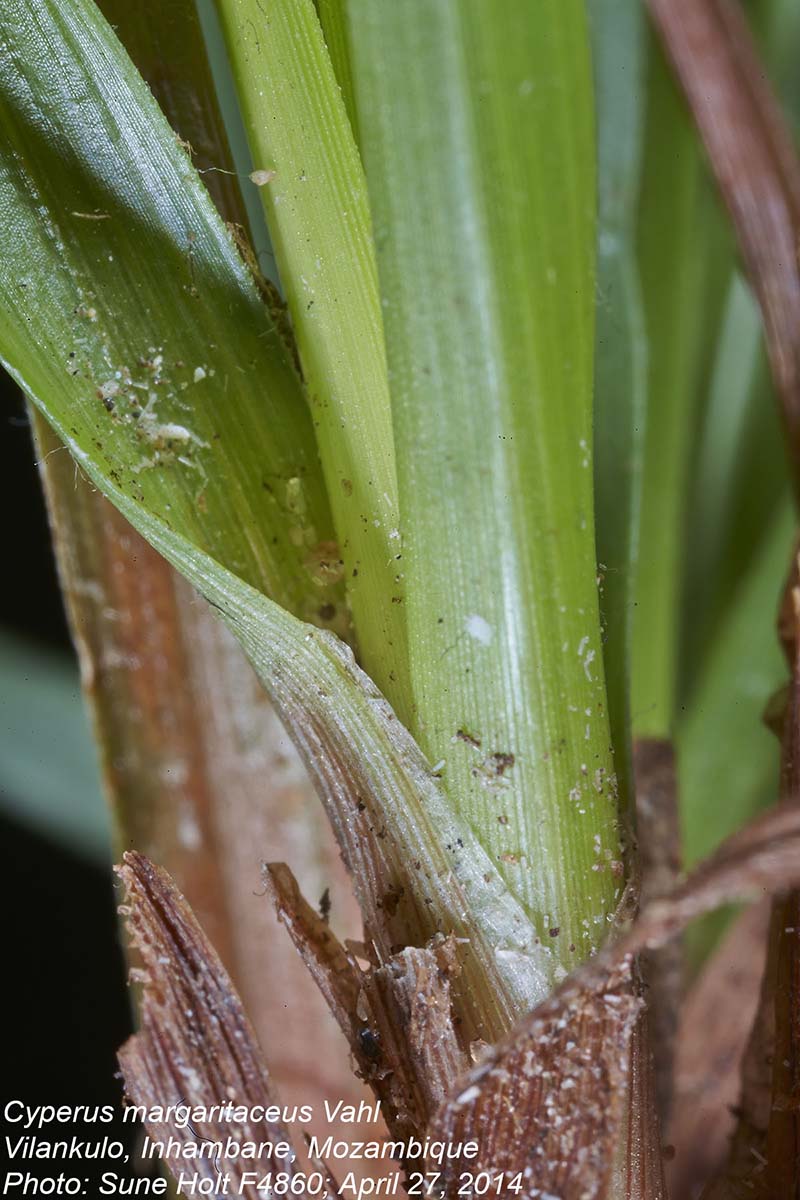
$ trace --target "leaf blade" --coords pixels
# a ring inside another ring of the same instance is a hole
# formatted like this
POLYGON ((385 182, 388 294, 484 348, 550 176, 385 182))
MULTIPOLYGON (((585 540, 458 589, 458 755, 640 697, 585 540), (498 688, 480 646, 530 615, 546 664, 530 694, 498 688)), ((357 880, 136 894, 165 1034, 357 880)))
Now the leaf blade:
POLYGON ((66 444, 89 443, 130 494, 154 508, 168 503, 197 539, 252 581, 310 617, 337 589, 319 576, 318 545, 331 539, 331 520, 300 388, 248 273, 190 163, 105 22, 85 0, 35 6, 19 1, 2 14, 5 68, 1 115, 5 144, 0 185, 5 231, 0 290, 5 317, 0 353, 14 379, 32 392, 63 390, 70 396, 70 416, 61 431, 66 444))
POLYGON ((592 518, 590 420, 594 228, 590 77, 582 5, 504 3, 376 5, 354 0, 348 11, 361 141, 373 209, 386 326, 401 505, 416 734, 432 761, 444 761, 443 782, 452 803, 479 833, 498 872, 532 915, 557 973, 593 944, 585 925, 613 905, 613 873, 594 856, 595 834, 614 862, 619 856, 600 644, 592 518))
POLYGON ((645 48, 643 14, 623 0, 588 5, 592 36, 598 147, 598 302, 596 307, 594 425, 595 460, 594 465, 598 570, 602 579, 601 606, 604 628, 604 652, 612 743, 624 801, 632 795, 630 756, 630 664, 639 533, 647 385, 647 342, 636 250, 636 213, 640 184, 642 136, 641 101, 644 88, 645 48))
POLYGON ((364 175, 345 106, 322 35, 313 0, 274 0, 267 12, 259 0, 217 0, 255 166, 261 180, 260 193, 293 326, 330 499, 346 569, 346 582, 363 664, 404 716, 408 706, 403 581, 396 562, 400 549, 395 462, 383 335, 371 226, 364 175))

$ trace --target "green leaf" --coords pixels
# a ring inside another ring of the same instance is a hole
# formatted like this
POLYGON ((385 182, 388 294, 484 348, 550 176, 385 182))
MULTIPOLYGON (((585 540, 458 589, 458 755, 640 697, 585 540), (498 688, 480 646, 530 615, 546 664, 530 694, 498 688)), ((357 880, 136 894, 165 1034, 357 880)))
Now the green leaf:
POLYGON ((312 0, 272 0, 267 10, 259 0, 218 0, 218 9, 225 33, 252 154, 282 283, 293 325, 343 557, 361 661, 404 716, 408 707, 403 584, 398 562, 400 542, 393 440, 383 334, 366 185, 351 128, 312 0))
POLYGON ((107 863, 110 851, 110 823, 99 785, 97 765, 82 700, 77 670, 67 659, 25 643, 2 632, 0 636, 0 798, 10 814, 81 855, 107 863))
POLYGON ((632 717, 634 736, 660 738, 671 737, 679 682, 683 556, 688 489, 699 407, 729 279, 729 245, 705 176, 697 136, 661 54, 651 42, 650 69, 638 245, 648 344, 648 390, 632 664, 632 717))
POLYGON ((630 656, 634 607, 643 446, 646 414, 647 350, 635 241, 637 207, 640 183, 645 19, 643 10, 625 0, 601 0, 588 6, 592 36, 598 148, 598 243, 594 419, 596 532, 599 572, 602 579, 601 610, 604 627, 604 654, 612 741, 622 796, 630 798, 630 656))
POLYGON ((61 395, 65 404, 56 427, 63 441, 80 455, 89 451, 122 492, 186 529, 194 540, 251 583, 268 591, 293 610, 343 628, 346 617, 337 588, 331 521, 302 390, 254 285, 193 167, 109 28, 88 0, 41 4, 16 0, 0 12, 2 48, 0 207, 6 238, 0 273, 0 355, 17 381, 33 395, 61 395))
MULTIPOLYGON (((733 274, 696 452, 691 495, 692 520, 686 532, 687 589, 685 599, 683 704, 691 706, 698 675, 705 669, 707 649, 738 595, 739 586, 760 550, 788 486, 788 472, 776 399, 763 346, 760 314, 752 295, 738 274, 733 274)), ((786 543, 784 570, 790 549, 786 543)), ((771 601, 774 610, 779 585, 771 601)))
POLYGON ((778 602, 790 555, 795 524, 787 495, 767 528, 762 547, 732 597, 724 623, 711 644, 688 713, 678 727, 681 803, 686 859, 690 865, 709 853, 720 840, 737 830, 766 800, 774 801, 777 790, 778 747, 774 736, 761 722, 766 703, 786 679, 787 672, 774 627, 778 602))
MULTIPOLYGON (((235 86, 225 43, 214 0, 192 0, 197 23, 201 28, 205 45, 205 54, 211 74, 214 99, 223 119, 225 136, 246 216, 246 223, 255 259, 263 276, 279 288, 277 268, 258 189, 250 186, 249 176, 252 166, 247 138, 238 104, 235 86)), ((173 123, 168 95, 160 96, 158 87, 154 85, 154 92, 169 120, 173 123)), ((219 172, 215 170, 202 177, 216 201, 216 196, 212 187, 213 179, 219 172)), ((204 91, 203 108, 209 104, 208 93, 204 91)), ((199 82, 197 88, 204 89, 209 85, 199 82)), ((227 220, 231 220, 225 209, 220 208, 227 220)), ((138 63, 137 55, 129 50, 134 61, 138 63)), ((113 0, 124 6, 126 0, 113 0)), ((190 70, 197 71, 197 61, 190 70)))
POLYGON ((347 23, 347 0, 315 0, 317 11, 334 72, 339 85, 356 142, 359 142, 358 124, 355 95, 352 74, 347 23))
MULTIPOLYGON (((786 682, 787 670, 775 631, 776 612, 797 527, 788 486, 774 516, 767 522, 761 544, 728 601, 723 621, 708 647, 683 720, 677 726, 680 807, 685 861, 689 867, 713 850, 720 841, 740 828, 750 816, 776 800, 779 781, 779 746, 774 734, 763 724, 762 715, 769 699, 786 682)), ((705 955, 717 939, 726 917, 708 918, 690 937, 690 951, 695 962, 705 955)))
POLYGON ((169 5, 159 5, 157 0, 142 0, 134 5, 122 0, 100 0, 98 7, 111 26, 141 75, 147 82, 174 131, 187 143, 194 164, 219 211, 227 222, 247 226, 242 189, 229 147, 226 126, 217 96, 196 0, 170 0, 169 5))
POLYGON ((751 0, 747 14, 769 69, 771 78, 782 98, 796 134, 800 132, 800 81, 796 67, 798 47, 800 43, 800 10, 794 0, 751 0))
POLYGON ((529 913, 551 956, 551 981, 599 943, 617 891, 611 864, 619 859, 615 786, 604 688, 594 546, 591 427, 595 229, 591 77, 583 4, 567 0, 443 3, 350 1, 349 30, 360 133, 374 219, 387 340, 403 530, 415 732, 432 762, 440 762, 449 801, 478 834, 496 870, 529 913))

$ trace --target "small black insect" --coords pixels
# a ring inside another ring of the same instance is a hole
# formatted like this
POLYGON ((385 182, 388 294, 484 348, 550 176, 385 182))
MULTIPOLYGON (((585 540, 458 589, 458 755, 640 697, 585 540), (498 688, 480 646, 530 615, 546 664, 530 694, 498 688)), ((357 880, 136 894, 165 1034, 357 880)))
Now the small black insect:
POLYGON ((380 1058, 381 1051, 379 1034, 368 1026, 364 1026, 359 1031, 358 1035, 359 1047, 364 1056, 374 1062, 380 1058))
POLYGON ((332 904, 331 903, 330 890, 327 886, 319 899, 318 906, 320 915, 323 921, 327 924, 330 916, 332 904))

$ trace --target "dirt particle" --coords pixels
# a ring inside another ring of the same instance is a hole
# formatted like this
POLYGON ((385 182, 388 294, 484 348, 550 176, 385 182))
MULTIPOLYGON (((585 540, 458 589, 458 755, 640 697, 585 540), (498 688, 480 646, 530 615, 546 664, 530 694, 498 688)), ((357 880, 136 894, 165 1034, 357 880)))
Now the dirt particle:
POLYGON ((311 551, 305 561, 305 565, 315 582, 322 586, 338 583, 344 576, 344 564, 341 558, 338 546, 335 542, 325 541, 317 544, 311 551))
POLYGON ((503 776, 507 770, 509 770, 515 765, 515 754, 508 752, 494 752, 491 756, 495 771, 498 776, 503 776))
POLYGON ((515 765, 515 755, 509 752, 494 752, 485 756, 480 763, 474 766, 471 773, 477 779, 487 788, 497 790, 504 788, 509 784, 505 776, 507 772, 515 765))
POLYGON ((108 380, 100 385, 97 391, 97 395, 101 400, 105 401, 115 396, 119 391, 119 383, 115 380, 108 380))
POLYGON ((381 908, 392 918, 395 914, 402 898, 405 890, 402 886, 392 886, 384 895, 381 902, 381 908))
POLYGON ((459 728, 456 732, 453 740, 458 740, 464 742, 477 750, 481 747, 481 740, 463 728, 459 728))

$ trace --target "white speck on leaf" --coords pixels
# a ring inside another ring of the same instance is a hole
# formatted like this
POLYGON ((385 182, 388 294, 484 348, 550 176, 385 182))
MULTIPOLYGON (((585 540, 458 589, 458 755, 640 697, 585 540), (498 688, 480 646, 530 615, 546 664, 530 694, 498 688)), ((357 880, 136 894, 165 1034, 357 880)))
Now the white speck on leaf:
POLYGON ((465 619, 464 626, 466 633, 481 644, 487 646, 491 643, 493 636, 493 632, 492 628, 486 620, 481 616, 476 614, 471 614, 465 619))

